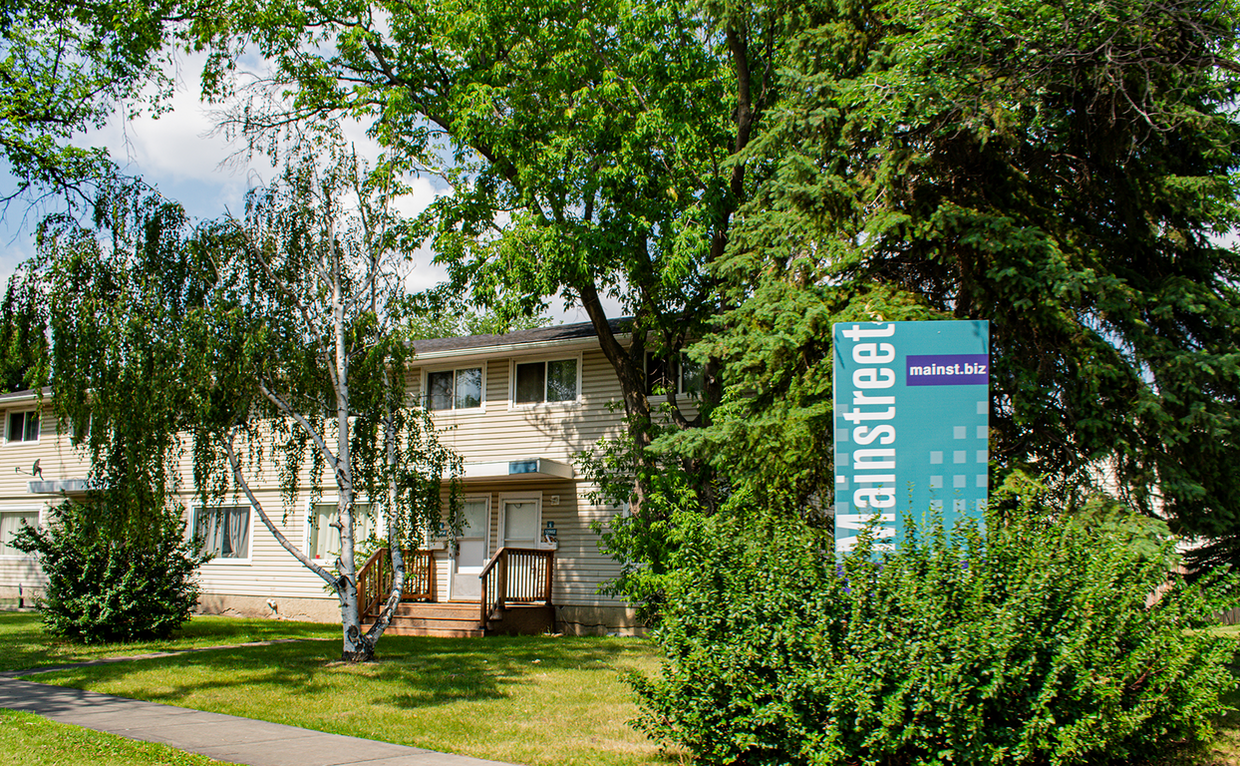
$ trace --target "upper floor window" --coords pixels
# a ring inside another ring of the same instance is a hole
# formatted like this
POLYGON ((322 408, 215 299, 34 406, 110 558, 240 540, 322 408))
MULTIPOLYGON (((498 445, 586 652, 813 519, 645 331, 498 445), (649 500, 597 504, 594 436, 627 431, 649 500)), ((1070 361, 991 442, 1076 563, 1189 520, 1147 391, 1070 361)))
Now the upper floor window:
POLYGON ((514 402, 518 404, 529 404, 545 402, 564 402, 575 401, 578 396, 578 359, 568 359, 518 363, 515 368, 514 402))
POLYGON ((37 526, 40 513, 36 510, 5 510, 0 513, 0 556, 25 556, 30 555, 12 546, 14 536, 25 526, 37 526))
POLYGON ((646 395, 666 395, 675 384, 677 395, 698 396, 702 387, 702 369, 700 364, 686 359, 656 357, 653 353, 646 352, 646 395))
POLYGON ((27 411, 9 412, 7 419, 7 425, 6 438, 8 442, 32 442, 38 440, 39 432, 39 416, 38 411, 27 411))
POLYGON ((481 366, 457 369, 427 372, 427 407, 433 411, 478 408, 482 406, 483 398, 483 372, 481 366))
POLYGON ((219 507, 198 508, 194 528, 202 544, 202 551, 211 554, 218 559, 245 559, 249 557, 250 511, 249 506, 225 506, 219 507))

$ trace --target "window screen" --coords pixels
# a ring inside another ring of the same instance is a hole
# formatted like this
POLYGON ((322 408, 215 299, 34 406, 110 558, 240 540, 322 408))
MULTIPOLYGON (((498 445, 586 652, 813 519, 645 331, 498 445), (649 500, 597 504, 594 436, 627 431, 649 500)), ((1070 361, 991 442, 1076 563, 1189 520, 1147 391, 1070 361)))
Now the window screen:
POLYGON ((39 416, 37 412, 30 411, 26 412, 10 412, 8 419, 7 440, 11 442, 34 441, 38 440, 39 426, 39 416))
POLYGON ((577 377, 578 363, 575 359, 536 362, 517 364, 516 371, 515 402, 519 404, 574 401, 577 397, 577 377))
POLYGON ((432 372, 427 374, 427 407, 433 411, 476 408, 482 406, 482 367, 432 372))

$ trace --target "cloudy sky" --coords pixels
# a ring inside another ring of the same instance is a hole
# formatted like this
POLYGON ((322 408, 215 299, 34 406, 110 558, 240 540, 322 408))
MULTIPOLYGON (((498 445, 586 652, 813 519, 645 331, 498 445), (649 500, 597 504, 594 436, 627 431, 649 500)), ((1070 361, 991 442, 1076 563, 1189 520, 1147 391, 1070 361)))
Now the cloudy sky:
MULTIPOLYGON (((156 118, 145 116, 129 121, 116 116, 105 128, 85 134, 76 142, 84 146, 104 146, 126 174, 138 175, 169 198, 179 201, 193 218, 205 220, 219 216, 227 210, 239 213, 246 190, 270 182, 278 172, 266 157, 256 157, 246 164, 233 161, 243 145, 213 134, 212 110, 198 100, 201 60, 184 56, 178 65, 177 86, 171 110, 156 118)), ((21 202, 12 204, 0 224, 0 280, 6 281, 17 265, 34 254, 34 230, 43 211, 29 210, 21 202)), ((426 207, 438 192, 434 179, 422 177, 413 180, 413 194, 399 203, 400 211, 413 215, 426 207)), ((431 252, 419 253, 409 283, 412 290, 428 287, 443 279, 444 271, 431 263, 431 252)), ((365 136, 364 127, 356 123, 343 125, 346 137, 355 144, 362 156, 377 157, 379 148, 365 136)), ((583 310, 562 311, 558 300, 553 302, 551 313, 556 323, 587 321, 583 310)), ((0 177, 0 190, 12 184, 0 177)), ((613 313, 619 307, 607 306, 613 313)))

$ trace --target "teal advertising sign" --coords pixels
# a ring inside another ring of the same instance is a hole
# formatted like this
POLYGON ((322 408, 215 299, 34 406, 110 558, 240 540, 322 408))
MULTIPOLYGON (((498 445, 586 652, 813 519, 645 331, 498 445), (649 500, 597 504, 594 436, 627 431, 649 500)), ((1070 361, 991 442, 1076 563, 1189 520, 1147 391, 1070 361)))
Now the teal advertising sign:
POLYGON ((931 321, 923 322, 847 323, 834 325, 835 499, 835 537, 837 552, 853 550, 859 531, 876 522, 876 550, 894 550, 899 543, 905 514, 920 520, 931 508, 940 511, 947 529, 961 516, 982 516, 988 493, 989 334, 987 321, 931 321))

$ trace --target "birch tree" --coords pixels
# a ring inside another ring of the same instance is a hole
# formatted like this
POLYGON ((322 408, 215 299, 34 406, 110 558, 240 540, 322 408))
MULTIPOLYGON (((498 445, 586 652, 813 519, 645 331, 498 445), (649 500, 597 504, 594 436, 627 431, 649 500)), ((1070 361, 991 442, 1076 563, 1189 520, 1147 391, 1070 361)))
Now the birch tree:
MULTIPOLYGON (((54 396, 61 419, 71 423, 91 419, 91 439, 105 445, 122 431, 123 411, 111 396, 118 370, 149 369, 168 384, 148 393, 149 427, 164 451, 157 455, 136 454, 131 444, 128 460, 103 465, 99 478, 105 485, 135 460, 159 464, 158 479, 177 482, 176 466, 187 449, 192 456, 195 490, 204 506, 242 498, 288 554, 321 579, 340 601, 344 661, 368 661, 402 595, 406 571, 401 547, 415 545, 441 518, 441 488, 446 477, 454 499, 460 460, 438 442, 426 412, 407 399, 405 368, 410 353, 400 331, 409 238, 389 207, 396 188, 389 173, 369 170, 337 145, 322 164, 307 156, 287 166, 276 183, 251 191, 241 216, 226 216, 179 236, 152 237, 167 216, 118 213, 113 248, 100 248, 97 235, 66 227, 48 239, 49 291, 74 286, 79 290, 54 308, 54 396), (359 498, 384 525, 394 576, 378 621, 364 631, 358 615, 358 541, 359 498), (308 487, 313 498, 330 486, 338 497, 340 554, 330 567, 319 564, 283 533, 284 524, 308 487), (99 343, 90 326, 89 306, 100 304, 141 331, 126 342, 99 343), (283 499, 273 503, 262 495, 275 483, 283 499), (157 354, 136 353, 140 342, 160 347, 157 354)), ((449 524, 455 523, 455 500, 449 503, 449 524)))

